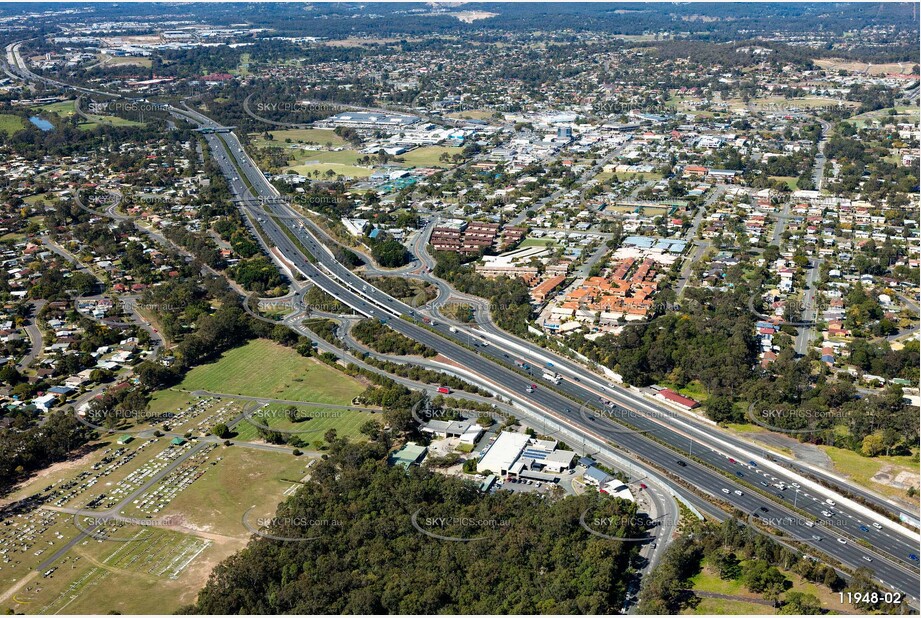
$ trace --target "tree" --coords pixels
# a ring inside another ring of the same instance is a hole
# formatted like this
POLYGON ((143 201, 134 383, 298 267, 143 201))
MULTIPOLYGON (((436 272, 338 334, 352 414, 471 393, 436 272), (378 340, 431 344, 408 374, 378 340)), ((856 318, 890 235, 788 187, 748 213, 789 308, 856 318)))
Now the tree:
POLYGON ((212 427, 211 432, 214 435, 219 438, 224 439, 228 438, 231 432, 226 424, 222 423, 218 423, 212 427))
POLYGON ((819 615, 823 613, 820 600, 813 594, 794 591, 790 591, 784 597, 783 604, 778 613, 784 615, 819 615))

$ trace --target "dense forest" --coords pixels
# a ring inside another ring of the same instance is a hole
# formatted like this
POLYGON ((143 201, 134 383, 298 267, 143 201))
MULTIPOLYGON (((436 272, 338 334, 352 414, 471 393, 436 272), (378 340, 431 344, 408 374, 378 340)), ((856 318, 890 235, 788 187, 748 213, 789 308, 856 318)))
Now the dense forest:
POLYGON ((217 566, 195 605, 185 608, 184 613, 227 614, 451 614, 541 613, 599 614, 616 613, 622 604, 639 545, 593 536, 580 525, 580 516, 588 510, 588 521, 603 516, 617 520, 619 536, 645 537, 643 518, 636 516, 635 505, 596 493, 556 500, 540 500, 535 494, 479 493, 475 484, 416 468, 389 467, 384 461, 391 446, 383 433, 367 444, 352 444, 336 439, 331 443, 328 458, 314 466, 311 479, 278 509, 270 535, 289 538, 313 537, 311 541, 293 542, 254 537, 246 549, 217 566), (474 540, 458 542, 428 536, 425 530, 444 536, 474 540), (448 518, 443 527, 435 518, 448 518))

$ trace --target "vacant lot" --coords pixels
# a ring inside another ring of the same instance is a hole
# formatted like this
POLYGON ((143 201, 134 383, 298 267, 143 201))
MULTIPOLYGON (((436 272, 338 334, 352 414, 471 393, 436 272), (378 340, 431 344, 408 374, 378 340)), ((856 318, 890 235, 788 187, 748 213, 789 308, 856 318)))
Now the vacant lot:
POLYGON ((216 362, 194 368, 190 371, 179 388, 190 391, 203 390, 214 392, 309 402, 339 404, 347 404, 365 389, 359 382, 316 360, 302 357, 294 351, 268 340, 259 339, 227 352, 216 362))
POLYGON ((812 61, 818 66, 828 70, 834 71, 843 70, 851 72, 866 73, 870 75, 883 75, 887 73, 905 73, 909 72, 913 63, 899 63, 871 64, 841 59, 820 59, 812 61))

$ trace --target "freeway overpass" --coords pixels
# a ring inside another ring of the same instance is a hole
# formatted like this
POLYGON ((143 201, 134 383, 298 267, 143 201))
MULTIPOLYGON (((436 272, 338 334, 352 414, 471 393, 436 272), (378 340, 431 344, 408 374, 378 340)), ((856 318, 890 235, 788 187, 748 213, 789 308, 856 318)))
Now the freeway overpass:
POLYGON ((322 289, 364 316, 391 318, 386 323, 396 331, 433 348, 490 385, 494 392, 596 442, 610 443, 628 454, 637 454, 661 470, 670 471, 708 497, 747 514, 756 511, 779 514, 776 525, 787 537, 811 546, 851 568, 867 566, 874 570, 881 582, 908 594, 916 594, 918 575, 908 556, 918 550, 911 534, 890 521, 883 531, 872 527, 873 515, 840 499, 841 506, 822 505, 828 492, 819 486, 776 496, 773 489, 764 490, 762 483, 773 484, 775 479, 793 481, 791 472, 766 468, 769 462, 763 459, 755 466, 729 462, 726 445, 718 449, 689 432, 685 434, 648 418, 649 412, 632 414, 628 408, 619 408, 618 421, 629 416, 632 428, 598 413, 596 385, 583 385, 580 380, 566 380, 560 392, 541 386, 528 395, 523 392, 532 379, 509 366, 512 362, 493 346, 471 350, 461 344, 471 333, 450 333, 443 323, 431 329, 417 322, 417 310, 400 303, 358 277, 333 259, 332 253, 318 242, 245 154, 234 134, 206 137, 243 207, 259 221, 260 227, 290 265, 322 289), (814 528, 803 525, 801 512, 818 522, 814 528), (688 445, 691 456, 675 454, 684 450, 688 445), (860 545, 860 539, 870 544, 872 549, 860 545), (830 519, 821 513, 835 511, 830 519))
MULTIPOLYGON (((869 566, 883 584, 904 592, 914 599, 918 589, 918 570, 905 556, 906 548, 917 553, 917 536, 884 519, 884 530, 869 529, 864 523, 871 523, 866 510, 846 500, 834 510, 835 521, 815 523, 815 528, 804 526, 800 514, 804 509, 812 520, 824 497, 835 494, 827 490, 810 488, 814 495, 802 491, 802 498, 812 510, 796 503, 801 492, 794 493, 791 506, 782 494, 778 503, 770 490, 760 490, 758 477, 785 480, 784 471, 755 471, 767 465, 753 459, 754 464, 741 467, 720 450, 711 447, 692 436, 652 422, 648 404, 645 412, 617 406, 617 422, 597 413, 595 385, 582 386, 576 374, 559 391, 541 387, 526 397, 522 392, 531 379, 512 368, 496 345, 474 351, 459 344, 472 333, 451 334, 443 324, 432 330, 416 322, 416 312, 360 279, 333 259, 331 252, 317 242, 264 177, 244 153, 234 133, 210 133, 205 136, 230 180, 234 192, 243 198, 242 206, 256 216, 262 229, 291 266, 324 290, 365 316, 393 316, 387 323, 398 332, 429 345, 491 386, 493 390, 520 407, 545 416, 592 441, 608 443, 673 474, 711 500, 744 513, 761 512, 778 516, 773 524, 789 538, 813 547, 850 568, 869 566), (688 457, 675 455, 687 437, 688 457), (823 529, 835 539, 814 533, 823 529), (855 539, 873 548, 863 548, 855 539), (574 403, 581 403, 574 413, 574 403), (631 423, 622 422, 628 415, 631 423)), ((201 127, 220 128, 218 124, 191 110, 173 110, 196 119, 201 127)), ((34 76, 20 60, 16 48, 16 68, 27 78, 33 78, 65 88, 69 86, 34 76)), ((77 91, 119 96, 78 87, 71 87, 77 91)))

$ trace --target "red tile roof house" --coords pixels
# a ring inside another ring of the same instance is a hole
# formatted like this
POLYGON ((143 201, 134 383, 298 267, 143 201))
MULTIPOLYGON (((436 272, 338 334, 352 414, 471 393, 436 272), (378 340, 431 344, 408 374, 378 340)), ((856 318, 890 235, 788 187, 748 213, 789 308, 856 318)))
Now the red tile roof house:
POLYGON ((669 389, 662 389, 656 393, 655 397, 689 410, 699 407, 699 403, 692 399, 681 395, 669 389))

